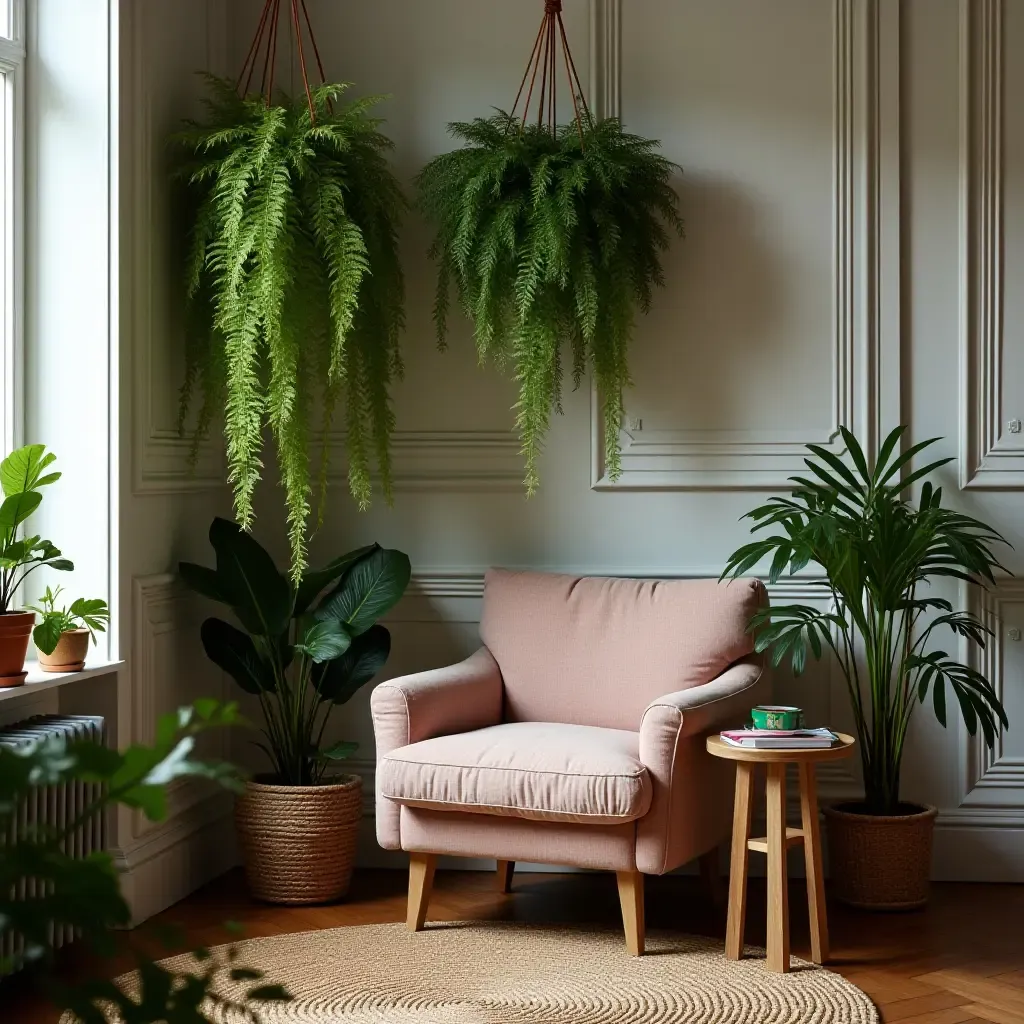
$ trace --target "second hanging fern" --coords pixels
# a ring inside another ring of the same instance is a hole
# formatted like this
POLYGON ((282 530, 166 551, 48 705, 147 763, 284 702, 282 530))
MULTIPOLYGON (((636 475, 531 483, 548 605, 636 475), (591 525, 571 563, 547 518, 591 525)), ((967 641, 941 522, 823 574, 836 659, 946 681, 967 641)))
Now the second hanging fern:
POLYGON ((552 411, 560 406, 565 362, 577 387, 588 369, 593 373, 600 400, 608 468, 614 479, 620 472, 619 431, 623 408, 623 390, 630 382, 627 354, 637 308, 647 311, 655 288, 663 283, 660 256, 682 226, 671 178, 676 166, 656 152, 657 142, 625 133, 617 119, 593 120, 587 115, 554 131, 501 112, 493 117, 449 126, 465 147, 435 158, 420 174, 421 205, 439 230, 432 252, 439 266, 435 319, 442 346, 446 335, 450 288, 453 281, 463 310, 473 323, 480 358, 513 365, 520 389, 516 416, 526 462, 526 487, 531 494, 538 485, 538 460, 552 411))

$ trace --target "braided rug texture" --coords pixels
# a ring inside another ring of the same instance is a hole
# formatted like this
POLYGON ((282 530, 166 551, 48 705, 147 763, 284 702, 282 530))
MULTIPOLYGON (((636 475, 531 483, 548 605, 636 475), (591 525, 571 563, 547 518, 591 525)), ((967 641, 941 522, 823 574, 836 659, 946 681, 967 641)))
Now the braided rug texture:
MULTIPOLYGON (((720 942, 710 939, 656 932, 647 936, 647 955, 636 959, 627 954, 620 931, 580 928, 552 928, 510 923, 436 923, 417 935, 398 925, 354 926, 240 942, 238 964, 265 970, 267 982, 283 983, 296 998, 290 1004, 266 1005, 259 1011, 262 1024, 528 1024, 878 1024, 878 1013, 866 995, 839 975, 795 959, 789 975, 774 974, 765 969, 762 951, 750 949, 745 960, 727 961, 720 942)), ((187 971, 190 960, 179 958, 166 962, 187 971)))

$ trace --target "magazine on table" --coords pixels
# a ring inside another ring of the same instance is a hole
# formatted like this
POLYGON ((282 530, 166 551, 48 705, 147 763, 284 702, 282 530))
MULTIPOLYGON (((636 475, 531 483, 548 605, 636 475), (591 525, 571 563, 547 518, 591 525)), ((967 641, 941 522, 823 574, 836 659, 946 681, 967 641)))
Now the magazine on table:
POLYGON ((730 745, 750 749, 811 749, 831 747, 838 739, 835 733, 827 728, 775 730, 749 729, 727 730, 720 734, 723 741, 730 745))

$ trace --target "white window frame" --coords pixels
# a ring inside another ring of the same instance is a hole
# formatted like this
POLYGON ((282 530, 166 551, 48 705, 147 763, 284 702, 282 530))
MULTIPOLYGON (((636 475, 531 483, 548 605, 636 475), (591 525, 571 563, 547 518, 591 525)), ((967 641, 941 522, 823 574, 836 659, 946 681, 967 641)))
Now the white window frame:
POLYGON ((0 94, 4 107, 5 138, 1 140, 5 159, 9 159, 2 190, 4 236, 0 241, 4 249, 4 274, 0 283, 2 306, 0 321, 0 342, 2 353, 0 437, 4 455, 23 442, 24 422, 25 188, 25 135, 26 19, 25 0, 0 0, 8 9, 10 37, 0 36, 0 70, 5 76, 6 87, 0 94))

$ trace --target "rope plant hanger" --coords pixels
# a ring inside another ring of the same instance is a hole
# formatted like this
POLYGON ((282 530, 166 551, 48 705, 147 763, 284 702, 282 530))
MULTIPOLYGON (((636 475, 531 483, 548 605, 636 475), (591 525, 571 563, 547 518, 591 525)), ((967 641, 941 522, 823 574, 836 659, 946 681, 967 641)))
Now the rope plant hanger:
POLYGON ((479 357, 513 369, 521 392, 515 409, 526 465, 525 487, 531 495, 539 484, 538 465, 552 410, 560 411, 565 349, 575 389, 590 370, 602 405, 606 462, 613 480, 620 474, 619 432, 623 411, 623 391, 630 383, 628 351, 637 309, 648 311, 655 287, 663 284, 661 254, 682 226, 671 181, 677 167, 657 152, 660 143, 625 133, 617 118, 595 119, 587 105, 563 21, 561 0, 545 0, 543 19, 511 111, 448 126, 463 147, 431 160, 418 179, 421 206, 438 230, 431 252, 439 268, 434 316, 441 348, 446 344, 450 290, 453 284, 461 307, 473 324, 479 357), (573 117, 570 124, 559 124, 558 84, 564 75, 572 99, 573 117))
POLYGON ((392 145, 370 113, 379 96, 340 104, 346 85, 328 83, 305 0, 267 0, 238 80, 208 79, 207 118, 188 123, 176 137, 177 175, 187 199, 190 244, 185 274, 191 321, 180 410, 183 430, 196 392, 201 393, 194 449, 222 415, 237 522, 248 530, 254 520, 253 495, 263 469, 262 450, 265 427, 274 440, 287 514, 293 577, 298 581, 305 567, 312 484, 309 448, 313 411, 317 408, 322 444, 318 492, 321 517, 325 493, 327 438, 339 402, 344 404, 349 488, 362 509, 371 501, 371 460, 376 461, 386 498, 390 499, 390 439, 394 423, 389 387, 402 373, 398 342, 404 322, 404 285, 396 241, 405 201, 386 157, 392 145), (283 6, 290 18, 302 81, 302 95, 296 99, 281 91, 275 79, 283 6), (310 83, 306 44, 307 37, 321 84, 310 83))

